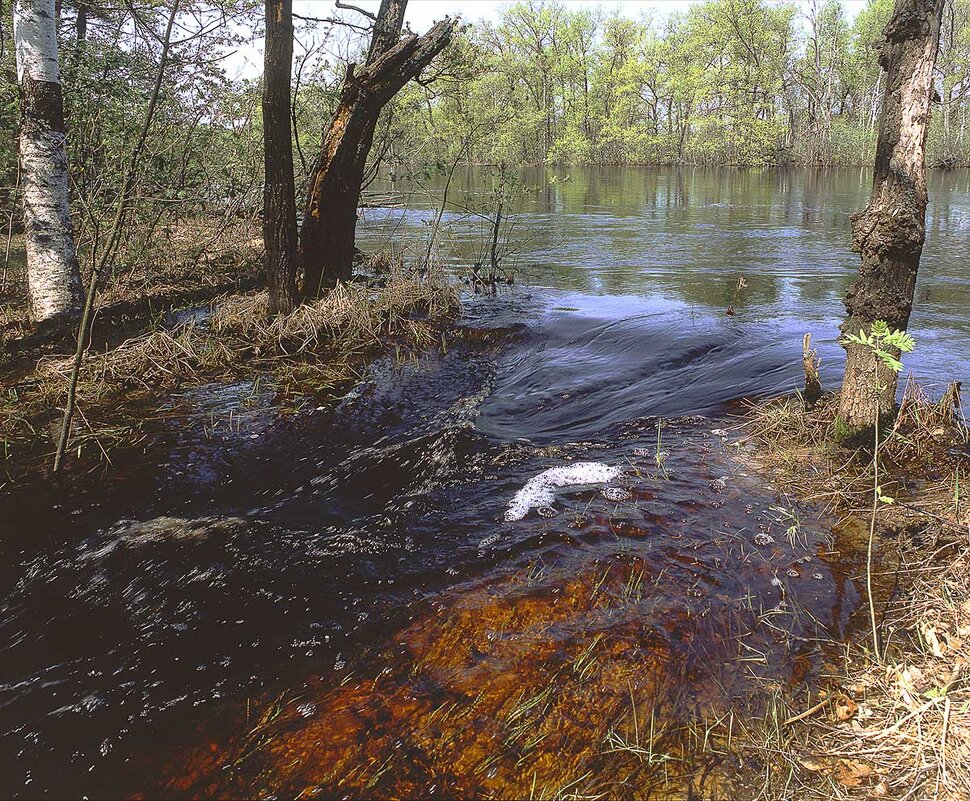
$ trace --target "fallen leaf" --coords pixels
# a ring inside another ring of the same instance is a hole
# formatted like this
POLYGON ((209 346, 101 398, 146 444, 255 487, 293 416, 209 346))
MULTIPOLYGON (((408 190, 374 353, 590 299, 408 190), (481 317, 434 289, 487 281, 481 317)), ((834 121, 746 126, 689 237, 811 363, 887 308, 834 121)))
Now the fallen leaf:
POLYGON ((944 653, 934 625, 927 624, 921 627, 921 632, 924 640, 933 655, 939 658, 944 658, 944 653))
POLYGON ((799 758, 799 763, 807 770, 813 772, 820 772, 826 769, 826 764, 818 758, 810 756, 799 758))
POLYGON ((844 722, 849 720, 854 717, 859 707, 852 699, 845 695, 839 695, 835 700, 834 710, 838 720, 844 722))
POLYGON ((858 787, 862 784, 863 780, 868 778, 872 773, 872 768, 867 764, 854 760, 842 760, 839 765, 837 776, 838 782, 844 786, 850 788, 858 787))
POLYGON ((915 709, 920 705, 916 699, 919 694, 920 687, 925 684, 923 673, 918 667, 912 666, 907 666, 897 670, 896 683, 899 694, 904 703, 911 709, 915 709))

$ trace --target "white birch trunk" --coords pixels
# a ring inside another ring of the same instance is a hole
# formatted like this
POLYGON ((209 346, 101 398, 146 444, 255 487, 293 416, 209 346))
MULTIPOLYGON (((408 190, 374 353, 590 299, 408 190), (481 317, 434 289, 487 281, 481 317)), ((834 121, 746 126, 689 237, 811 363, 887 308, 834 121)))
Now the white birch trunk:
POLYGON ((18 79, 21 90, 22 115, 19 147, 25 223, 28 287, 32 317, 35 323, 45 324, 72 319, 79 314, 81 299, 81 283, 71 226, 68 201, 68 177, 62 92, 59 77, 54 0, 13 0, 14 33, 18 79))

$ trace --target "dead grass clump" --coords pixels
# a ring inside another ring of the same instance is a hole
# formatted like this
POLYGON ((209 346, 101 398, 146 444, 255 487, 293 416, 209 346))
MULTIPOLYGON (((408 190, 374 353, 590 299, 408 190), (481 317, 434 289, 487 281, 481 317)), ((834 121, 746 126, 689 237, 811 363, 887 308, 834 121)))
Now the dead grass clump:
POLYGON ((812 409, 806 410, 800 398, 779 398, 751 404, 740 426, 744 436, 742 457, 770 474, 790 492, 803 500, 821 504, 827 509, 863 507, 871 489, 869 478, 869 464, 860 459, 857 451, 844 449, 835 441, 834 432, 837 398, 830 395, 823 397, 812 409))
POLYGON ((329 349, 343 352, 364 350, 382 343, 389 337, 403 336, 408 339, 421 338, 420 326, 412 323, 439 321, 452 315, 458 308, 458 293, 442 279, 421 280, 398 274, 377 290, 361 284, 341 284, 321 298, 301 306, 288 316, 268 317, 266 293, 228 298, 213 315, 211 326, 216 335, 236 337, 277 355, 293 355, 314 350, 324 345, 329 349))
MULTIPOLYGON (((79 425, 77 435, 98 438, 98 432, 112 430, 137 406, 144 418, 145 403, 158 400, 181 386, 258 374, 270 377, 284 390, 316 393, 329 390, 358 377, 361 361, 387 347, 423 348, 439 340, 441 324, 454 315, 458 307, 458 293, 439 276, 415 277, 399 274, 392 275, 383 287, 373 288, 360 284, 343 285, 285 316, 269 316, 266 293, 226 297, 216 303, 209 321, 189 321, 168 329, 153 330, 101 352, 89 351, 82 363, 78 387, 79 425)), ((8 388, 0 402, 0 431, 7 450, 33 450, 39 442, 49 443, 51 423, 64 401, 73 363, 71 356, 42 357, 32 372, 8 388)))
POLYGON ((895 423, 884 445, 887 460, 901 466, 932 473, 941 460, 952 461, 953 451, 966 445, 970 440, 961 407, 960 386, 958 382, 951 383, 938 401, 933 401, 911 375, 906 385, 895 423))
MULTIPOLYGON (((775 399, 751 404, 740 426, 748 457, 763 467, 803 499, 823 503, 829 508, 850 511, 866 509, 871 500, 873 470, 871 443, 863 442, 854 447, 846 446, 840 439, 837 420, 838 400, 837 395, 825 395, 812 409, 805 409, 801 399, 797 397, 775 399)), ((933 401, 912 376, 907 383, 898 414, 880 443, 880 465, 881 483, 889 496, 898 491, 904 495, 918 480, 923 501, 937 493, 929 492, 929 485, 953 474, 967 455, 966 449, 970 435, 961 411, 959 383, 950 385, 939 401, 933 401)))
MULTIPOLYGON (((210 377, 221 368, 226 370, 239 356, 230 343, 208 335, 193 323, 187 323, 170 330, 160 330, 127 340, 117 347, 102 353, 89 353, 83 362, 78 387, 78 398, 88 403, 94 403, 116 394, 142 390, 148 394, 202 375, 210 377)), ((38 362, 35 375, 39 380, 38 391, 52 402, 58 401, 68 383, 74 360, 69 357, 45 357, 38 362)))

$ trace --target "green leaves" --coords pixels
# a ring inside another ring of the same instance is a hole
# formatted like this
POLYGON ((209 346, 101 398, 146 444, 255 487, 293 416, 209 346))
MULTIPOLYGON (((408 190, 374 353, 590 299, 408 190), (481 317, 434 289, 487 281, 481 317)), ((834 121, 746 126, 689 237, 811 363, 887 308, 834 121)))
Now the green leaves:
POLYGON ((866 347, 890 369, 898 374, 903 368, 903 363, 894 355, 893 350, 903 353, 911 352, 915 346, 915 340, 908 332, 899 329, 891 330, 886 322, 882 320, 876 320, 871 324, 869 333, 861 328, 858 335, 848 334, 844 337, 846 342, 866 347))

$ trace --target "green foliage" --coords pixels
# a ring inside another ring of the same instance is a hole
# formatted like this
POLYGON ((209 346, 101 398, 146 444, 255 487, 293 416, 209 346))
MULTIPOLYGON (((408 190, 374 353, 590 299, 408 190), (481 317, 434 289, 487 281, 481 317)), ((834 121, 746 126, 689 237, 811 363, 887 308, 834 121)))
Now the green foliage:
POLYGON ((878 320, 871 325, 868 333, 862 328, 858 335, 846 334, 846 341, 866 347, 885 365, 895 373, 899 373, 903 367, 902 362, 894 355, 893 351, 904 353, 912 351, 915 346, 914 338, 908 332, 901 330, 890 330, 886 321, 878 320))
MULTIPOLYGON (((262 156, 259 117, 259 81, 229 79, 218 55, 241 43, 241 32, 256 21, 254 0, 226 0, 225 6, 194 0, 182 0, 174 28, 173 41, 161 77, 157 109, 136 171, 130 207, 125 216, 117 269, 127 264, 151 262, 167 254, 166 233, 201 211, 256 210, 261 189, 262 156), (225 24, 228 14, 237 24, 225 24)), ((64 3, 58 25, 59 60, 64 97, 73 223, 83 266, 90 268, 116 209, 123 174, 139 135, 159 71, 163 36, 171 4, 150 1, 132 6, 90 5, 84 38, 78 35, 75 3, 64 3)), ((16 175, 17 81, 0 80, 0 185, 13 185, 16 175)), ((9 4, 5 4, 0 35, 3 44, 0 69, 14 78, 9 4)))
POLYGON ((834 421, 834 429, 833 433, 835 442, 841 444, 845 444, 851 441, 856 432, 840 417, 836 417, 834 421))
MULTIPOLYGON (((9 2, 0 11, 0 187, 9 187, 15 183, 17 166, 16 137, 12 134, 18 127, 18 97, 12 35, 12 16, 9 2)), ((0 203, 5 196, 0 193, 0 203)))
MULTIPOLYGON (((840 0, 821 0, 816 4, 777 3, 772 0, 704 0, 683 12, 636 20, 557 2, 518 2, 504 9, 496 21, 465 27, 454 48, 466 68, 458 79, 429 86, 412 85, 395 103, 395 129, 417 161, 444 162, 470 131, 480 131, 469 148, 471 162, 614 164, 774 165, 786 163, 871 164, 882 90, 876 47, 892 12, 893 0, 870 0, 851 23, 840 0)), ((941 46, 940 65, 946 102, 934 116, 929 139, 930 163, 964 164, 970 159, 967 102, 970 91, 970 0, 954 0, 941 46)))

